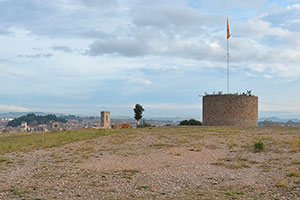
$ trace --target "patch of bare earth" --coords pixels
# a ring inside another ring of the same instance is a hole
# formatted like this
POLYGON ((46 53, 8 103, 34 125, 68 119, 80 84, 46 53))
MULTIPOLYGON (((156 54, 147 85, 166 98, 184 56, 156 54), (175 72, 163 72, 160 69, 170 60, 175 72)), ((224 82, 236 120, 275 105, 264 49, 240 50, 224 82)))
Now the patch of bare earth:
POLYGON ((0 199, 281 199, 300 199, 300 129, 294 128, 240 128, 218 127, 166 127, 162 128, 127 129, 119 133, 48 149, 42 149, 29 152, 16 152, 0 156, 0 199), (254 150, 254 142, 262 141, 265 149, 259 150, 254 150))

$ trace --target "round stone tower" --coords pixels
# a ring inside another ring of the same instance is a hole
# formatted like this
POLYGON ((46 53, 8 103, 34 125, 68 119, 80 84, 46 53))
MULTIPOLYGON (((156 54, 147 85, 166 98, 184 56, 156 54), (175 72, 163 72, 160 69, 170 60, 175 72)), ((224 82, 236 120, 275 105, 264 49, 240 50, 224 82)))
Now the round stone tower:
POLYGON ((203 125, 214 126, 258 126, 258 97, 253 95, 223 94, 215 94, 213 95, 205 95, 203 98, 203 125))

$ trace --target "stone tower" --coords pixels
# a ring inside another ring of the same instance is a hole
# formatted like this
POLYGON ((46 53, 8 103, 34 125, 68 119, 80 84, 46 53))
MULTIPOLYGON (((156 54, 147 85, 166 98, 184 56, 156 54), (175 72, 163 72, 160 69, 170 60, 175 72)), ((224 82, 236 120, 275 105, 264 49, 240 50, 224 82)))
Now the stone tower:
POLYGON ((104 128, 111 128, 110 123, 110 112, 108 111, 101 111, 101 119, 100 126, 104 128))
POLYGON ((251 95, 226 94, 225 94, 205 95, 203 98, 203 124, 210 126, 258 126, 258 97, 251 95))

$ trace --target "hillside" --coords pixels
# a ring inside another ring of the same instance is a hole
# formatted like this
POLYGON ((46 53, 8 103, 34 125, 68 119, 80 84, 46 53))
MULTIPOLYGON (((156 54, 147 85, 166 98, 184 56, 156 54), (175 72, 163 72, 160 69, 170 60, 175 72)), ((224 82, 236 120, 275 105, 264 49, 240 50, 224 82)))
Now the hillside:
POLYGON ((0 189, 0 199, 125 199, 288 199, 300 199, 300 128, 261 128, 189 127, 178 127, 148 128, 116 130, 89 130, 35 134, 0 136, 0 174, 1 178, 0 189), (255 143, 263 144, 263 148, 259 145, 255 148, 255 143))
POLYGON ((4 118, 16 118, 32 113, 36 115, 38 115, 43 116, 48 114, 50 113, 38 112, 9 112, 7 113, 0 113, 0 117, 1 119, 4 118))
POLYGON ((8 122, 7 126, 16 127, 21 125, 21 122, 25 121, 26 122, 29 124, 34 122, 38 124, 46 124, 50 122, 51 121, 60 122, 64 122, 62 123, 68 122, 63 118, 57 117, 56 115, 50 114, 43 116, 36 115, 33 113, 29 114, 27 114, 27 115, 16 118, 13 120, 8 122))

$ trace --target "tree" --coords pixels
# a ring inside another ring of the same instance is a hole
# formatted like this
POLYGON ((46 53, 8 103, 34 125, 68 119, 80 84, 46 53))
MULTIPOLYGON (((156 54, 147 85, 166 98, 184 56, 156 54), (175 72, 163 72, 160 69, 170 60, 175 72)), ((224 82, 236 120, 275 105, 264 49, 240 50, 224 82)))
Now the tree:
POLYGON ((133 108, 134 112, 134 118, 136 119, 137 123, 138 125, 139 123, 139 121, 142 117, 143 116, 142 113, 144 110, 144 109, 140 104, 136 104, 134 110, 133 108))

